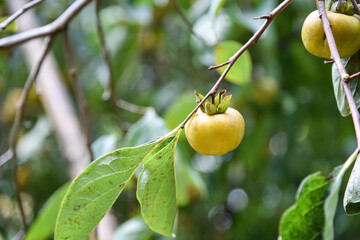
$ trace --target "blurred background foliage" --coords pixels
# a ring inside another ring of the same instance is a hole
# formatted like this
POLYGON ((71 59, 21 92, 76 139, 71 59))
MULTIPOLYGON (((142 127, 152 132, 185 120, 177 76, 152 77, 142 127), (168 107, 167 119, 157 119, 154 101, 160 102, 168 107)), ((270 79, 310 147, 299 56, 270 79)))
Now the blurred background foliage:
MULTIPOLYGON (((309 54, 302 45, 300 34, 303 19, 316 8, 313 0, 294 1, 294 2, 278 16, 258 42, 249 49, 252 61, 252 76, 249 82, 241 85, 225 82, 221 87, 233 95, 232 106, 242 113, 246 122, 246 132, 243 142, 234 152, 218 157, 199 155, 190 148, 183 134, 179 141, 176 161, 177 173, 179 210, 177 220, 177 239, 277 239, 278 225, 282 212, 294 202, 295 193, 300 182, 305 176, 317 171, 327 174, 336 166, 341 165, 355 148, 356 144, 351 117, 344 118, 339 114, 334 97, 331 76, 331 65, 323 65, 323 60, 309 54)), ((226 40, 233 40, 244 44, 264 21, 251 18, 268 13, 282 1, 260 0, 223 1, 222 7, 214 10, 215 0, 177 0, 186 15, 193 24, 193 30, 202 41, 191 33, 170 0, 110 0, 102 2, 100 15, 111 54, 117 94, 120 98, 136 105, 154 108, 143 115, 120 109, 121 117, 117 118, 111 104, 105 99, 108 75, 96 32, 93 3, 86 7, 70 25, 71 42, 74 49, 80 82, 89 106, 90 133, 95 155, 99 156, 119 147, 135 145, 154 138, 178 125, 195 106, 194 89, 205 94, 213 85, 219 76, 218 72, 206 70, 214 63, 214 47, 226 40)), ((67 165, 59 149, 51 123, 45 113, 34 90, 28 101, 17 149, 20 165, 18 172, 27 220, 33 221, 46 201, 54 191, 69 180, 67 165)), ((17 99, 29 72, 20 47, 0 51, 0 153, 6 152, 17 99)), ((112 211, 118 221, 119 227, 113 239, 163 239, 150 231, 139 215, 139 207, 135 197, 135 182, 117 199, 112 211)), ((21 229, 16 207, 14 189, 11 180, 11 162, 0 168, 0 239, 10 239, 21 229)), ((339 205, 335 221, 336 239, 360 239, 359 216, 347 217, 339 205)), ((47 0, 35 9, 42 25, 51 22, 74 1, 47 0)), ((62 40, 58 36, 53 49, 66 85, 74 100, 74 92, 69 81, 62 40)), ((0 0, 0 16, 7 16, 6 4, 0 0)))

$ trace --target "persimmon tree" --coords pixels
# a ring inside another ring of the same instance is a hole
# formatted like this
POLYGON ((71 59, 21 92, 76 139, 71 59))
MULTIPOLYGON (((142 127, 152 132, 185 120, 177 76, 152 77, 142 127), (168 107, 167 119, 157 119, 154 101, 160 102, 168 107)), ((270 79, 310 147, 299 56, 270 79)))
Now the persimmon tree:
MULTIPOLYGON (((19 98, 8 144, 8 148, 0 158, 0 165, 11 164, 14 187, 25 239, 46 239, 54 233, 54 239, 86 239, 110 210, 124 189, 131 188, 136 181, 136 197, 140 206, 141 216, 151 230, 164 236, 176 238, 182 231, 177 225, 178 206, 184 192, 178 185, 182 180, 181 174, 189 174, 188 166, 180 165, 174 160, 182 153, 177 147, 183 129, 188 127, 187 136, 191 145, 201 154, 222 155, 237 148, 244 135, 244 120, 241 115, 236 115, 235 127, 226 125, 230 120, 216 124, 221 127, 214 135, 206 134, 202 130, 194 135, 194 128, 189 128, 199 113, 209 119, 205 128, 211 129, 212 114, 218 117, 239 113, 229 106, 231 97, 225 97, 225 91, 220 91, 225 79, 232 84, 244 85, 250 81, 252 65, 249 50, 252 45, 257 43, 271 24, 294 0, 284 0, 270 12, 254 17, 254 21, 264 20, 263 24, 255 30, 253 35, 243 45, 235 41, 224 41, 214 46, 215 66, 209 66, 209 70, 216 70, 220 75, 205 96, 196 93, 196 106, 169 131, 159 132, 154 126, 162 123, 152 108, 138 106, 120 99, 116 90, 115 69, 112 63, 112 57, 101 22, 100 11, 100 1, 76 0, 62 14, 49 24, 6 36, 0 39, 0 48, 7 49, 23 44, 34 39, 43 38, 42 47, 37 60, 32 67, 19 98), (18 171, 17 140, 20 134, 26 105, 34 83, 45 92, 47 90, 40 82, 36 82, 45 60, 57 39, 61 37, 67 65, 70 85, 73 90, 78 107, 84 134, 83 145, 90 163, 84 170, 74 172, 74 179, 60 188, 51 196, 29 228, 20 191, 18 171), (95 21, 97 35, 108 77, 103 96, 115 115, 119 125, 124 126, 119 108, 145 115, 135 125, 127 130, 126 140, 128 144, 122 148, 107 150, 105 145, 96 153, 90 137, 91 120, 85 95, 79 82, 76 66, 76 55, 72 46, 69 28, 74 18, 93 2, 95 10, 92 17, 95 21), (216 147, 208 143, 206 148, 197 148, 202 138, 221 147, 220 151, 208 151, 216 147), (234 131, 236 136, 234 142, 227 149, 226 143, 234 131), (143 126, 145 120, 149 122, 155 133, 143 126), (141 132, 150 132, 142 138, 141 132)), ((357 84, 359 74, 359 48, 360 24, 358 18, 360 10, 355 0, 333 2, 333 1, 316 0, 317 11, 312 13, 310 19, 305 21, 302 37, 307 50, 317 56, 330 58, 323 63, 332 64, 332 80, 335 92, 335 97, 339 111, 343 117, 351 115, 357 141, 357 145, 350 156, 330 173, 317 172, 309 175, 301 182, 296 195, 295 203, 283 213, 279 223, 279 239, 334 239, 334 219, 337 209, 340 190, 343 183, 347 182, 343 202, 345 212, 350 215, 359 214, 359 179, 360 119, 358 108, 360 103, 357 84), (349 178, 345 178, 347 170, 355 164, 349 178)), ((16 28, 14 21, 28 10, 41 4, 42 0, 35 0, 26 4, 17 12, 5 19, 0 26, 2 30, 16 28)), ((176 9, 188 31, 204 46, 210 43, 196 32, 183 9, 176 1, 172 0, 172 6, 176 9)), ((208 11, 213 18, 223 6, 224 1, 213 1, 208 11)), ((145 49, 150 40, 143 42, 145 49)), ((197 177, 191 177, 189 183, 197 177)))

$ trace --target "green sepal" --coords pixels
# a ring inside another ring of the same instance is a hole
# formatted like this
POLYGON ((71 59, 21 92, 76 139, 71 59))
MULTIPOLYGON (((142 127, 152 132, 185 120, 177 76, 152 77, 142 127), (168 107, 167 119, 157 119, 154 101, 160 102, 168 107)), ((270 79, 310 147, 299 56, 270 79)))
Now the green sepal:
POLYGON ((209 102, 205 102, 205 113, 209 115, 212 115, 217 114, 217 107, 216 105, 209 102))
MULTIPOLYGON (((216 97, 212 97, 208 99, 202 104, 200 106, 201 111, 209 115, 220 114, 226 112, 229 106, 232 95, 226 96, 226 90, 224 89, 217 94, 216 97)), ((204 98, 204 96, 195 91, 194 92, 194 93, 196 97, 196 104, 198 105, 204 98)))
POLYGON ((332 4, 330 11, 335 13, 339 13, 349 15, 351 16, 357 13, 357 12, 354 7, 351 1, 345 0, 346 1, 342 1, 338 7, 338 1, 332 4))
POLYGON ((218 106, 217 109, 217 113, 222 113, 226 112, 227 108, 228 109, 232 96, 233 95, 228 95, 230 96, 226 96, 221 102, 218 106))

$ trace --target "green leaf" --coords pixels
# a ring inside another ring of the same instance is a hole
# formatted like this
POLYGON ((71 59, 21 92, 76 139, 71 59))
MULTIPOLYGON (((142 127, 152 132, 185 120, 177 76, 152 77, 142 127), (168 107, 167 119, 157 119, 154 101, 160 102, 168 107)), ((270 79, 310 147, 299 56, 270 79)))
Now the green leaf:
POLYGON ((296 203, 283 214, 280 224, 280 235, 282 240, 299 240, 322 239, 322 232, 325 221, 324 214, 324 201, 326 197, 326 194, 330 186, 331 181, 317 172, 305 178, 300 185, 298 190, 296 203))
POLYGON ((346 188, 344 196, 343 205, 345 210, 348 215, 352 215, 359 214, 360 212, 360 155, 358 155, 351 174, 346 188))
MULTIPOLYGON (((338 108, 342 116, 348 116, 350 113, 350 109, 348 105, 344 89, 343 84, 336 66, 337 65, 333 64, 332 69, 332 77, 335 96, 338 108)), ((358 53, 349 58, 341 59, 341 60, 345 67, 347 71, 350 75, 360 71, 360 54, 358 53)), ((360 88, 359 79, 353 79, 350 83, 350 88, 356 104, 358 109, 360 106, 360 93, 359 95, 360 88)))
POLYGON ((110 153, 94 161, 72 182, 64 198, 57 221, 55 233, 55 239, 80 240, 86 238, 99 222, 110 208, 143 161, 147 159, 152 159, 161 149, 166 147, 169 142, 173 142, 174 136, 180 132, 178 128, 167 135, 155 142, 151 142, 137 147, 123 148, 110 153))
POLYGON ((338 198, 339 192, 344 174, 354 161, 358 155, 357 150, 347 159, 347 160, 344 164, 335 168, 331 175, 331 176, 334 180, 332 182, 328 196, 327 196, 324 204, 325 222, 325 227, 323 233, 323 239, 330 240, 334 239, 334 218, 338 202, 338 198))
MULTIPOLYGON (((249 82, 251 77, 252 71, 252 64, 250 55, 247 49, 239 58, 232 67, 226 76, 225 79, 236 84, 244 84, 249 82)), ((238 42, 229 40, 230 41, 225 41, 216 46, 215 51, 215 63, 216 65, 220 64, 229 60, 229 58, 233 56, 243 45, 238 42)), ((225 71, 227 65, 216 70, 221 74, 225 71)))
POLYGON ((178 131, 177 135, 169 142, 165 141, 159 145, 152 156, 144 161, 143 168, 138 180, 137 193, 137 197, 140 203, 142 216, 152 230, 166 236, 172 236, 173 227, 177 209, 175 174, 174 164, 176 144, 181 131, 178 131))
POLYGON ((70 184, 71 183, 67 183, 54 192, 50 198, 46 202, 40 211, 37 217, 31 226, 24 239, 27 240, 45 240, 49 238, 53 233, 57 217, 62 200, 70 184))

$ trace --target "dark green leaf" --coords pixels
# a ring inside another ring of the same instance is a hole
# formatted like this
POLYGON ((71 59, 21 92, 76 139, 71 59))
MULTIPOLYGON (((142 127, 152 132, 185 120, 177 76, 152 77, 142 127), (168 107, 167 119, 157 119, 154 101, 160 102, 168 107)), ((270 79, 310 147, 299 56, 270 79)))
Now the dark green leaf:
POLYGON ((352 215, 359 214, 360 212, 360 155, 359 155, 356 160, 345 191, 343 204, 345 210, 348 215, 352 215))
POLYGON ((356 150, 347 160, 343 165, 336 167, 330 176, 333 180, 330 188, 330 192, 327 197, 326 197, 324 206, 325 220, 325 224, 323 234, 323 239, 327 240, 331 240, 334 239, 334 218, 338 202, 338 199, 339 191, 341 187, 342 179, 347 169, 349 168, 356 158, 358 154, 356 150))
POLYGON ((346 171, 356 158, 358 154, 356 150, 347 160, 344 164, 335 168, 328 178, 317 173, 313 174, 304 179, 300 185, 297 194, 297 203, 291 207, 283 214, 280 225, 280 234, 283 240, 291 239, 292 240, 322 239, 327 240, 334 240, 334 227, 333 223, 338 201, 338 196, 344 174, 346 171))
POLYGON ((45 240, 49 238, 53 234, 56 221, 61 203, 65 194, 69 186, 69 182, 60 188, 55 192, 52 195, 46 202, 40 211, 37 217, 31 226, 25 237, 25 240, 45 240))
POLYGON ((177 207, 176 201, 176 189, 175 176, 174 161, 176 145, 180 132, 180 130, 175 137, 170 141, 172 142, 165 141, 158 146, 153 152, 152 156, 146 159, 143 165, 143 169, 141 175, 139 176, 137 190, 137 197, 141 206, 141 212, 145 220, 151 229, 166 236, 172 236, 172 234, 177 207))
MULTIPOLYGON (((332 77, 335 96, 337 103, 338 108, 342 116, 348 116, 350 113, 350 109, 348 105, 344 89, 343 84, 336 66, 337 65, 333 64, 332 69, 332 77)), ((351 57, 341 60, 347 70, 348 74, 352 74, 360 71, 360 54, 358 53, 351 57)), ((350 82, 350 86, 352 94, 354 98, 357 108, 360 108, 360 97, 359 92, 360 88, 359 79, 355 79, 350 82)))
POLYGON ((280 224, 280 235, 282 240, 299 240, 322 239, 322 233, 325 222, 324 211, 324 202, 332 180, 328 180, 325 176, 320 175, 320 173, 314 173, 304 179, 300 185, 298 190, 296 203, 283 214, 280 224))

